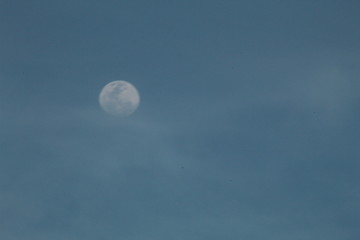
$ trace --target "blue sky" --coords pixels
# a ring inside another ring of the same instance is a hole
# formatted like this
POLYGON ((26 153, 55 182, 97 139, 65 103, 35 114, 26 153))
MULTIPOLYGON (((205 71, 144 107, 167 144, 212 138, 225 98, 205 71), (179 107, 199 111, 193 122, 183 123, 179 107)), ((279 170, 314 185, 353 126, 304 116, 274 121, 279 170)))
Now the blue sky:
POLYGON ((303 240, 332 239, 357 240, 360 235, 360 177, 359 173, 360 111, 360 33, 358 29, 360 5, 359 1, 281 1, 236 1, 232 0, 160 1, 21 1, 1 0, 0 9, 0 239, 13 240, 122 239, 126 240, 199 239, 236 239, 303 240), (137 87, 141 96, 141 103, 136 113, 126 119, 106 115, 99 107, 98 95, 104 85, 113 80, 127 80, 137 87))

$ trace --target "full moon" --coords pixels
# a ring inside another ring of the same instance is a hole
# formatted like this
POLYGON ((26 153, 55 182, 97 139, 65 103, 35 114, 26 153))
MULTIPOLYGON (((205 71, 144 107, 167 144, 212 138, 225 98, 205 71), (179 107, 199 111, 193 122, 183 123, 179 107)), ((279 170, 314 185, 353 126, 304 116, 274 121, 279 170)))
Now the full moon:
POLYGON ((128 82, 119 80, 111 82, 104 86, 100 93, 99 98, 99 102, 102 109, 107 113, 112 115, 123 116, 128 116, 135 112, 140 102, 140 98, 139 94, 137 90, 133 85, 128 82))

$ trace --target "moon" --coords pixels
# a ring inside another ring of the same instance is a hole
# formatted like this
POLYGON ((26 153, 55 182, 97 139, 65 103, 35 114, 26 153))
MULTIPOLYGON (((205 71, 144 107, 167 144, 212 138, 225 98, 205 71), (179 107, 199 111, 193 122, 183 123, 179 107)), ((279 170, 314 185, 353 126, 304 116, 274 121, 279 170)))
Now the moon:
POLYGON ((119 80, 113 81, 104 86, 100 93, 99 98, 99 103, 102 109, 107 113, 113 115, 120 116, 124 117, 129 116, 135 112, 139 105, 140 101, 140 97, 138 92, 136 88, 130 83, 126 81, 119 80))

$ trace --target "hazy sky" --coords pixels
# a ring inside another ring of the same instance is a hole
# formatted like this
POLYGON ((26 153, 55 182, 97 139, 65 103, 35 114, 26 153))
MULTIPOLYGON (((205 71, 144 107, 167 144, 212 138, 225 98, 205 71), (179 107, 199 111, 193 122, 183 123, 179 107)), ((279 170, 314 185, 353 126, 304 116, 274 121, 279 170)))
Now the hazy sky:
POLYGON ((169 240, 320 240, 358 240, 360 236, 360 13, 360 1, 356 0, 190 0, 126 0, 122 1, 68 0, 0 0, 0 240, 169 240), (103 86, 112 80, 127 80, 137 87, 141 96, 140 106, 132 117, 121 119, 107 115, 99 108, 98 95, 103 86))

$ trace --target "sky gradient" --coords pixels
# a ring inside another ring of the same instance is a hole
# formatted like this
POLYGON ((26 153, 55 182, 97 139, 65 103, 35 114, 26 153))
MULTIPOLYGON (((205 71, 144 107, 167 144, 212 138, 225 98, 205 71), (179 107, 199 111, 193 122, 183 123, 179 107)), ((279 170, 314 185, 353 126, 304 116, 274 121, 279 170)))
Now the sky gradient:
POLYGON ((358 240, 360 236, 360 30, 360 1, 314 0, 310 1, 290 0, 234 0, 152 1, 146 0, 102 1, 88 0, 56 1, 0 0, 0 240, 110 240, 114 239, 129 240, 264 240, 358 240), (129 118, 119 118, 105 114, 99 106, 98 96, 103 86, 114 80, 125 80, 137 87, 142 99, 138 110, 129 118))

